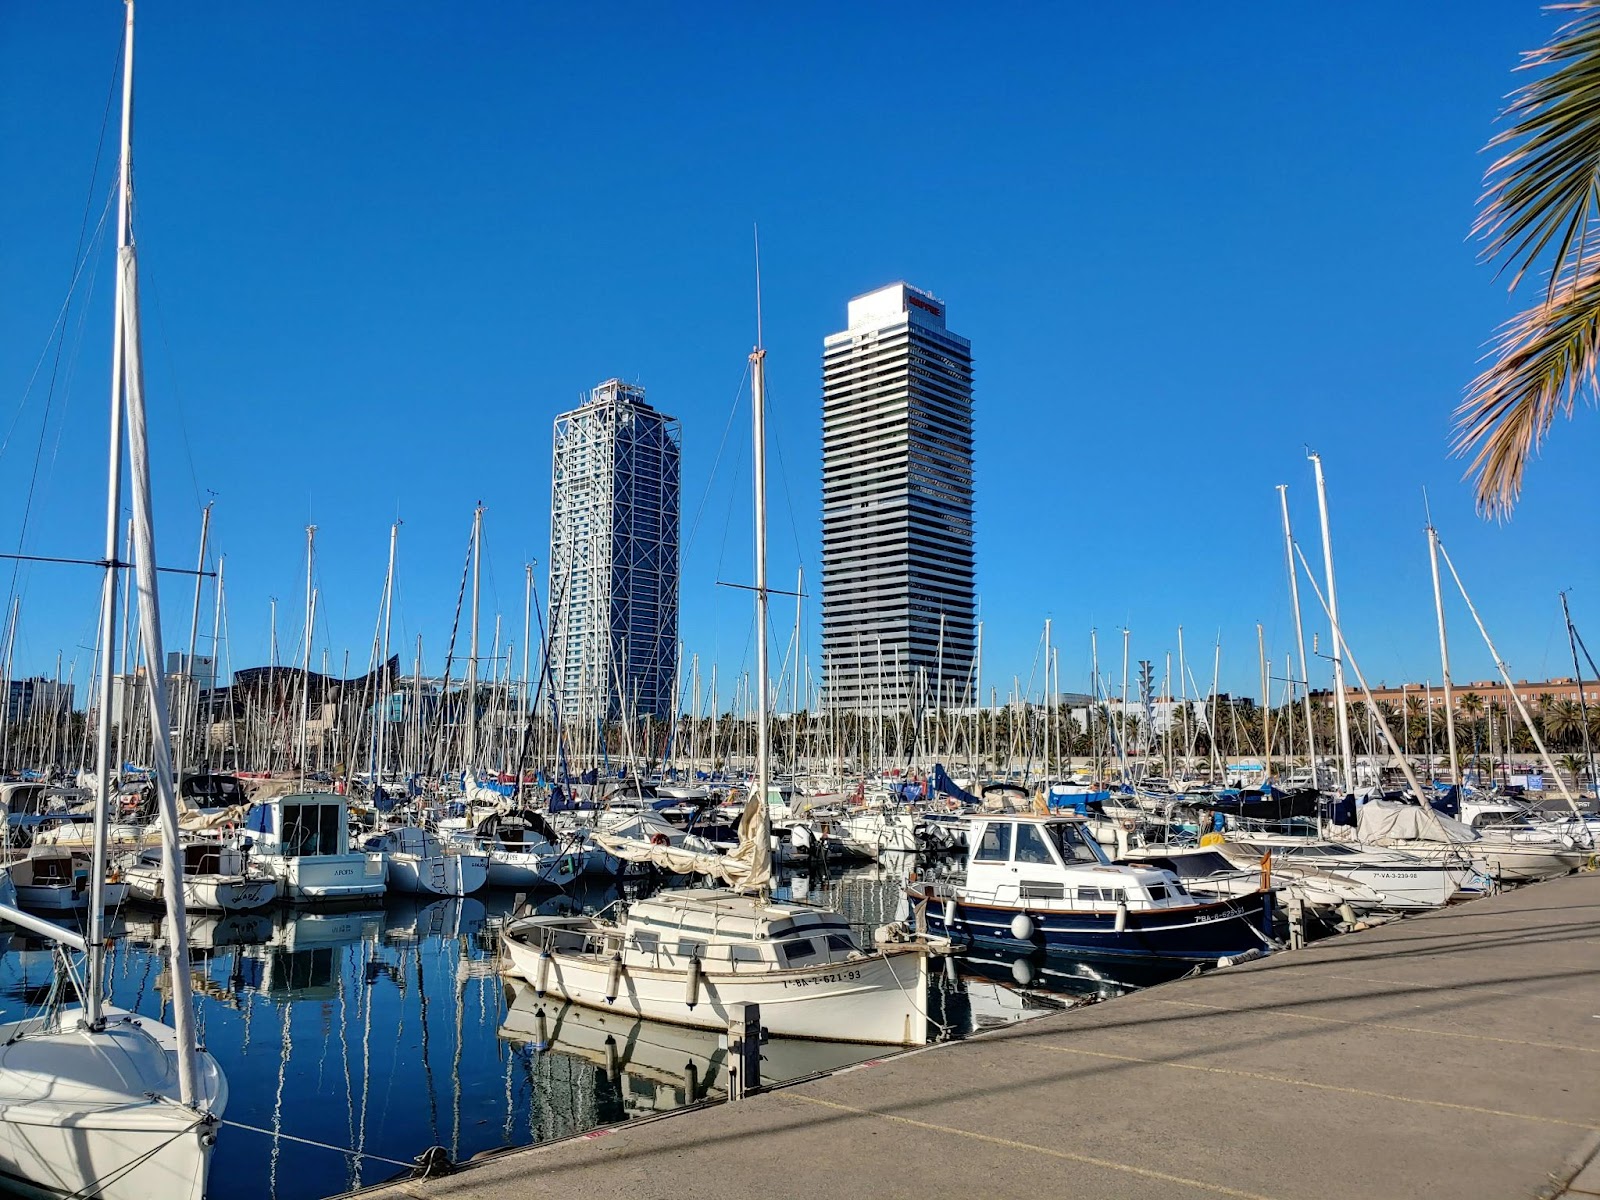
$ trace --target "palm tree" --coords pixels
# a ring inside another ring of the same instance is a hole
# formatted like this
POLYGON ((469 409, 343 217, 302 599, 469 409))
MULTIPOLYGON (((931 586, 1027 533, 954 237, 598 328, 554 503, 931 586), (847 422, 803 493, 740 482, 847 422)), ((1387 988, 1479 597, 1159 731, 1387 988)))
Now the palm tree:
POLYGON ((1475 496, 1480 512, 1500 518, 1508 516, 1521 491, 1527 460, 1541 445, 1558 411, 1571 417, 1580 389, 1593 404, 1596 368, 1600 366, 1600 245, 1589 245, 1592 224, 1600 214, 1600 0, 1579 0, 1554 6, 1577 14, 1542 49, 1525 55, 1521 69, 1546 71, 1514 94, 1504 117, 1511 123, 1488 144, 1501 153, 1486 172, 1485 189, 1474 231, 1484 244, 1484 257, 1512 270, 1510 288, 1515 291, 1531 271, 1548 277, 1538 301, 1501 327, 1493 341, 1490 365, 1474 380, 1457 411, 1453 453, 1473 456, 1467 473, 1475 477, 1475 496))

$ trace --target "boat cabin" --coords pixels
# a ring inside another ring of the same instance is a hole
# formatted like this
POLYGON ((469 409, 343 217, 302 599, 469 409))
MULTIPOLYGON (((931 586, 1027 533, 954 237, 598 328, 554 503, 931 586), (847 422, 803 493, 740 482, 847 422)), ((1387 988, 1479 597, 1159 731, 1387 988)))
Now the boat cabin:
POLYGON ((1097 911, 1124 906, 1130 909, 1185 906, 1197 903, 1185 890, 1179 878, 1170 870, 1114 864, 1089 831, 1085 819, 1074 815, 984 814, 971 818, 966 885, 960 891, 964 901, 1097 911))
POLYGON ((683 971, 697 958, 706 972, 760 973, 843 963, 862 957, 862 950, 849 924, 836 913, 722 889, 680 889, 633 903, 615 931, 597 932, 591 918, 574 918, 570 929, 554 928, 553 950, 610 956, 620 951, 626 967, 683 971))
POLYGON ((273 799, 253 807, 246 816, 245 827, 259 853, 290 857, 320 857, 344 855, 350 853, 347 818, 344 797, 331 793, 305 793, 273 799))

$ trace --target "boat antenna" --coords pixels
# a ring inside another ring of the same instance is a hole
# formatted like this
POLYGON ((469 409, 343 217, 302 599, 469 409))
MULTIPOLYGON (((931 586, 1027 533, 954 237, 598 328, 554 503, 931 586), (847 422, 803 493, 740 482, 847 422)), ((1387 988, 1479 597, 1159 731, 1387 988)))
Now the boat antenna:
POLYGON ((760 350, 764 347, 763 334, 762 299, 759 241, 759 227, 757 223, 753 223, 755 295, 757 326, 756 349, 760 350))

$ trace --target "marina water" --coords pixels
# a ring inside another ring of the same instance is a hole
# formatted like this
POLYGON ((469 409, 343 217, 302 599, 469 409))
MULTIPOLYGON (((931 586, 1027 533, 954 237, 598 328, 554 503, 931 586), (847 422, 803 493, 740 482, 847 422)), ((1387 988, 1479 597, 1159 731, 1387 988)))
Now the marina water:
MULTIPOLYGON (((394 1178, 430 1147, 443 1147, 454 1163, 484 1151, 548 1141, 726 1095, 728 1047, 715 1034, 623 1018, 535 998, 529 987, 499 974, 497 931, 517 900, 511 893, 490 891, 471 898, 433 901, 394 896, 369 911, 271 910, 255 914, 190 915, 191 966, 202 1041, 226 1070, 231 1096, 211 1178, 211 1195, 241 1200, 309 1200, 394 1178)), ((991 953, 964 957, 950 973, 936 970, 928 1008, 939 1037, 957 1037, 1171 977, 1058 957, 1021 959, 991 953)), ((168 1007, 160 913, 128 906, 111 923, 111 1003, 158 1018, 168 1007)), ((889 862, 824 878, 792 877, 781 884, 777 895, 823 902, 840 910, 868 943, 875 927, 896 917, 908 864, 889 862)), ((0 939, 0 1019, 14 1019, 48 1005, 63 983, 48 945, 19 933, 0 939)), ((763 1047, 763 1082, 797 1078, 877 1057, 882 1050, 858 1044, 772 1041, 763 1047)), ((599 909, 624 895, 619 884, 600 884, 534 898, 544 913, 599 909)))

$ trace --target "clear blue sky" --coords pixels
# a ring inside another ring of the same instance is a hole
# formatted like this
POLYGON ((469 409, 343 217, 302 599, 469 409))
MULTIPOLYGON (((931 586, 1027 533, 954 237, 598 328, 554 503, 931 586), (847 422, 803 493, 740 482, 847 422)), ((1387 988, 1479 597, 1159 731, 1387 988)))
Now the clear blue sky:
MULTIPOLYGON (((1569 673, 1556 591, 1571 587, 1576 619, 1600 643, 1600 576, 1591 553, 1593 416, 1559 426, 1511 525, 1483 524, 1446 449, 1451 411, 1492 328, 1515 308, 1467 239, 1488 139, 1518 58, 1555 27, 1531 0, 1449 4, 859 5, 210 4, 149 0, 139 9, 137 186, 162 559, 190 564, 206 491, 217 494, 214 546, 226 553, 232 665, 266 659, 269 596, 278 595, 285 658, 300 638, 304 524, 320 525, 317 657, 366 666, 393 517, 403 517, 395 641, 442 663, 474 501, 487 504, 486 622, 499 610, 520 642, 523 562, 547 557, 550 419, 613 374, 637 381, 684 427, 683 625, 686 647, 731 675, 750 663, 748 595, 715 585, 750 578, 748 408, 733 409, 754 332, 751 223, 761 226, 772 401, 772 569, 777 583, 818 568, 820 349, 851 295, 903 278, 940 295, 976 354, 979 581, 989 687, 1029 679, 1044 618, 1054 618, 1064 688, 1086 687, 1089 628, 1159 663, 1183 623, 1194 675, 1205 681, 1220 630, 1225 685, 1255 695, 1257 620, 1277 661, 1292 639, 1274 485, 1287 482, 1308 552, 1317 542, 1307 443, 1327 462, 1347 636, 1372 679, 1437 676, 1421 490, 1517 677, 1569 673)), ((0 390, 9 437, 0 453, 0 541, 14 549, 45 411, 52 325, 66 292, 120 41, 120 3, 0 5, 0 390)), ((73 305, 24 546, 33 553, 99 553, 111 270, 102 252, 92 292, 73 305)), ((60 649, 86 679, 96 596, 90 570, 36 566, 21 572, 20 668, 50 670, 60 649)), ((1483 679, 1493 668, 1457 604, 1458 675, 1483 679)), ((186 640, 190 598, 182 584, 165 592, 169 646, 186 640)), ((111 181, 114 128, 93 191, 91 230, 111 181)), ((776 602, 779 646, 793 610, 776 602)))

